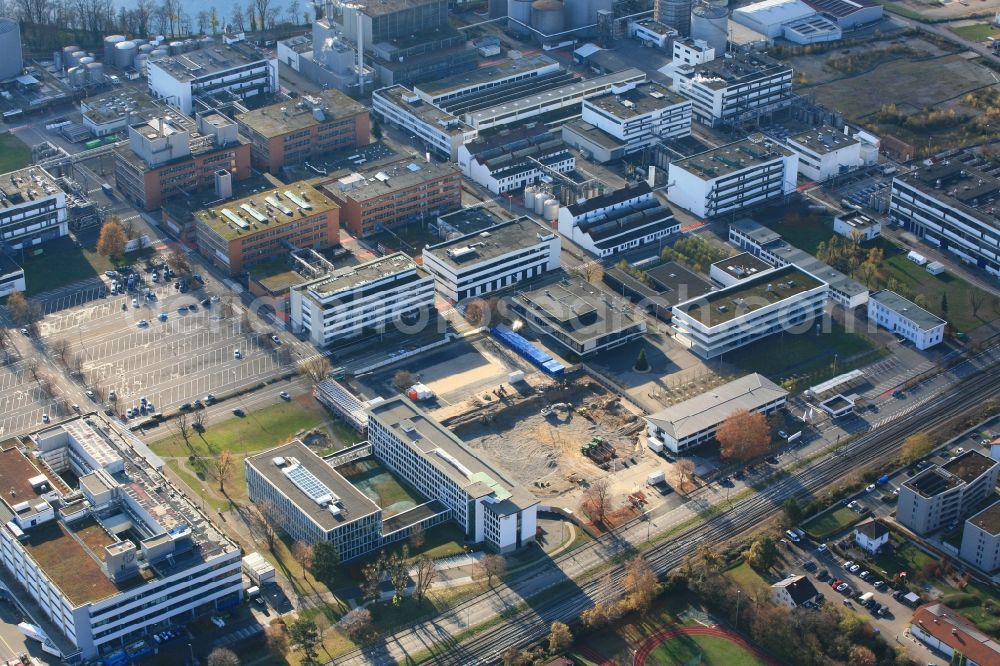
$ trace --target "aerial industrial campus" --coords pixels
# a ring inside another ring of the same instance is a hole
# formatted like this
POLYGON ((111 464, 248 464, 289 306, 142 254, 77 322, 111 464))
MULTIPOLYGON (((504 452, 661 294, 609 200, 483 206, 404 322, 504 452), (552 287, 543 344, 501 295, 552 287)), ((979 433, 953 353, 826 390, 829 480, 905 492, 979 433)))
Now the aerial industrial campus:
POLYGON ((121 0, 113 2, 17 2, 0 7, 0 666, 478 665, 584 666, 1000 666, 1000 0, 929 2, 918 0, 359 0, 350 2, 121 0))

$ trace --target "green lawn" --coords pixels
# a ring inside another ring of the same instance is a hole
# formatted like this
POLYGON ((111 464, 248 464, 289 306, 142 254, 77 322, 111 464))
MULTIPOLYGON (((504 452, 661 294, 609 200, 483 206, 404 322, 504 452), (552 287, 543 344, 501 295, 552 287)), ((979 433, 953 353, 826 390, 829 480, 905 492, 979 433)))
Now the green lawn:
POLYGON ((650 653, 647 663, 665 666, 685 666, 698 663, 702 666, 763 666, 763 663, 752 654, 738 645, 724 639, 710 636, 681 636, 663 643, 650 653))
POLYGON ((898 545, 892 554, 883 553, 875 558, 875 562, 886 576, 890 578, 899 572, 906 571, 910 575, 920 571, 927 564, 933 562, 934 558, 923 551, 910 542, 906 541, 898 545))
POLYGON ((373 458, 369 458, 341 466, 337 470, 354 485, 383 509, 383 518, 388 518, 421 504, 425 500, 389 472, 380 462, 373 458))
POLYGON ((808 533, 814 539, 820 541, 849 527, 862 520, 863 516, 842 505, 832 511, 826 512, 811 519, 802 525, 802 529, 808 533))
POLYGON ((32 250, 15 252, 13 258, 25 271, 28 295, 33 295, 93 277, 114 268, 110 260, 87 248, 78 246, 69 236, 49 241, 38 248, 42 254, 31 254, 32 250))
POLYGON ((730 569, 726 572, 726 576, 733 580, 746 594, 751 595, 755 592, 769 593, 770 583, 747 563, 743 562, 737 566, 730 569))
POLYGON ((970 41, 979 42, 984 41, 995 35, 1000 34, 1000 28, 990 23, 975 24, 957 27, 949 27, 949 30, 959 36, 970 41))
POLYGON ((805 203, 768 207, 755 216, 758 221, 782 236, 785 241, 806 252, 814 254, 819 244, 827 242, 834 235, 832 217, 810 210, 805 203))
POLYGON ((7 173, 28 166, 31 161, 31 148, 12 133, 8 132, 0 135, 0 173, 7 173))

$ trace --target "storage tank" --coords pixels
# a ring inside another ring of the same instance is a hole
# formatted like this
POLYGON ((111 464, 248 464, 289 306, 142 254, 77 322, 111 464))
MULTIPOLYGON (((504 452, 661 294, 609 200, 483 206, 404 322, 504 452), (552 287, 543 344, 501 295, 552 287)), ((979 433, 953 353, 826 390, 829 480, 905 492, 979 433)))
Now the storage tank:
POLYGON ((692 10, 691 16, 690 35, 693 39, 702 39, 715 49, 716 54, 725 54, 728 38, 728 10, 724 4, 711 3, 702 1, 697 3, 692 10))
POLYGON ((189 52, 195 50, 197 47, 197 43, 192 39, 188 39, 183 41, 183 52, 189 52))
POLYGON ((86 65, 86 74, 88 82, 96 84, 99 83, 103 83, 104 79, 104 68, 103 63, 95 62, 86 65))
POLYGON ((489 17, 492 19, 503 17, 507 15, 507 0, 489 0, 488 5, 489 17))
POLYGON ((170 55, 175 55, 180 54, 183 50, 183 41, 173 41, 169 43, 169 49, 170 55))
POLYGON ((76 64, 81 67, 85 67, 90 64, 96 62, 95 58, 91 56, 86 56, 79 59, 81 60, 76 64))
POLYGON ((169 54, 169 48, 157 48, 149 53, 150 59, 156 59, 168 56, 169 54))
POLYGON ((686 37, 690 35, 690 29, 692 5, 691 0, 663 0, 656 3, 656 12, 654 15, 657 20, 665 24, 678 30, 681 36, 686 37))
POLYGON ((553 199, 547 199, 543 205, 543 219, 547 221, 552 221, 558 219, 559 209, 559 204, 557 200, 553 199))
POLYGON ((139 55, 147 55, 153 51, 154 47, 150 44, 147 43, 139 46, 137 51, 139 55))
POLYGON ((524 201, 523 206, 528 210, 533 210, 535 201, 535 186, 528 186, 524 188, 524 192, 523 197, 524 201))
POLYGON ((137 55, 133 65, 135 69, 140 75, 145 76, 147 75, 147 70, 148 56, 146 53, 137 55))
POLYGON ((73 54, 80 51, 80 47, 71 45, 62 48, 62 65, 65 70, 75 65, 72 58, 73 54))
POLYGON ((137 52, 137 47, 135 43, 131 41, 125 41, 116 45, 115 58, 114 65, 120 69, 125 69, 132 66, 137 52))
POLYGON ((508 21, 508 28, 513 32, 519 34, 526 34, 530 32, 527 26, 531 26, 531 10, 532 0, 508 0, 507 10, 509 18, 517 21, 508 21))
POLYGON ((555 35, 564 31, 565 22, 564 24, 565 9, 561 0, 535 0, 531 6, 531 26, 541 33, 541 35, 555 35))
POLYGON ((544 204, 551 196, 549 192, 541 191, 536 193, 535 203, 533 208, 533 212, 537 215, 541 215, 544 211, 544 204))
POLYGON ((85 85, 86 81, 86 69, 74 65, 67 70, 67 77, 68 83, 72 86, 77 87, 85 85))
POLYGON ((591 0, 565 0, 564 5, 565 26, 570 29, 582 27, 591 23, 591 6, 591 0))
POLYGON ((70 61, 71 65, 75 66, 79 65, 81 59, 87 56, 86 51, 78 50, 70 54, 70 61))
POLYGON ((123 35, 111 35, 104 38, 103 42, 104 48, 104 62, 113 63, 114 59, 114 50, 116 45, 127 40, 127 38, 123 35))
POLYGON ((22 48, 19 25, 16 21, 6 18, 0 18, 0 80, 6 80, 22 74, 23 64, 22 48))
POLYGON ((136 44, 137 48, 142 46, 148 44, 148 41, 144 39, 137 38, 132 40, 135 44, 136 44))

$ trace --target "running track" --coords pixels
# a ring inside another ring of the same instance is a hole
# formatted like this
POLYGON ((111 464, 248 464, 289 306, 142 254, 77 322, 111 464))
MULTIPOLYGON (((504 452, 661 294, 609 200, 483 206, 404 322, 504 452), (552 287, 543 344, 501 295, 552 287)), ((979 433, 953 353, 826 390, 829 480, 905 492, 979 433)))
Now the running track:
POLYGON ((769 666, 781 666, 781 663, 774 659, 758 648, 748 643, 737 634, 717 626, 692 626, 663 630, 645 639, 637 651, 633 662, 634 666, 644 666, 648 657, 653 650, 664 642, 683 635, 695 635, 710 636, 729 641, 741 647, 751 653, 763 663, 769 666))

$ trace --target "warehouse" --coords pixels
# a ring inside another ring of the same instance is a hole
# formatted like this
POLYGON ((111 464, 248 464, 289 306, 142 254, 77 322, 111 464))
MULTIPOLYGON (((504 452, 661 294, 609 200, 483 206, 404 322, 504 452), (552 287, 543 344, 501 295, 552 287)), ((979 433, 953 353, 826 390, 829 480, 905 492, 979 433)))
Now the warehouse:
POLYGON ((680 231, 680 224, 669 207, 663 205, 644 181, 632 187, 627 187, 562 207, 559 211, 558 225, 559 233, 598 257, 604 257, 651 243, 655 243, 680 231))
POLYGON ((784 24, 809 17, 814 16, 816 11, 800 0, 765 0, 736 8, 732 13, 732 20, 772 39, 781 36, 784 24))
POLYGON ((849 30, 881 20, 884 12, 883 6, 873 0, 804 0, 804 2, 821 14, 835 23, 843 30, 849 30))

